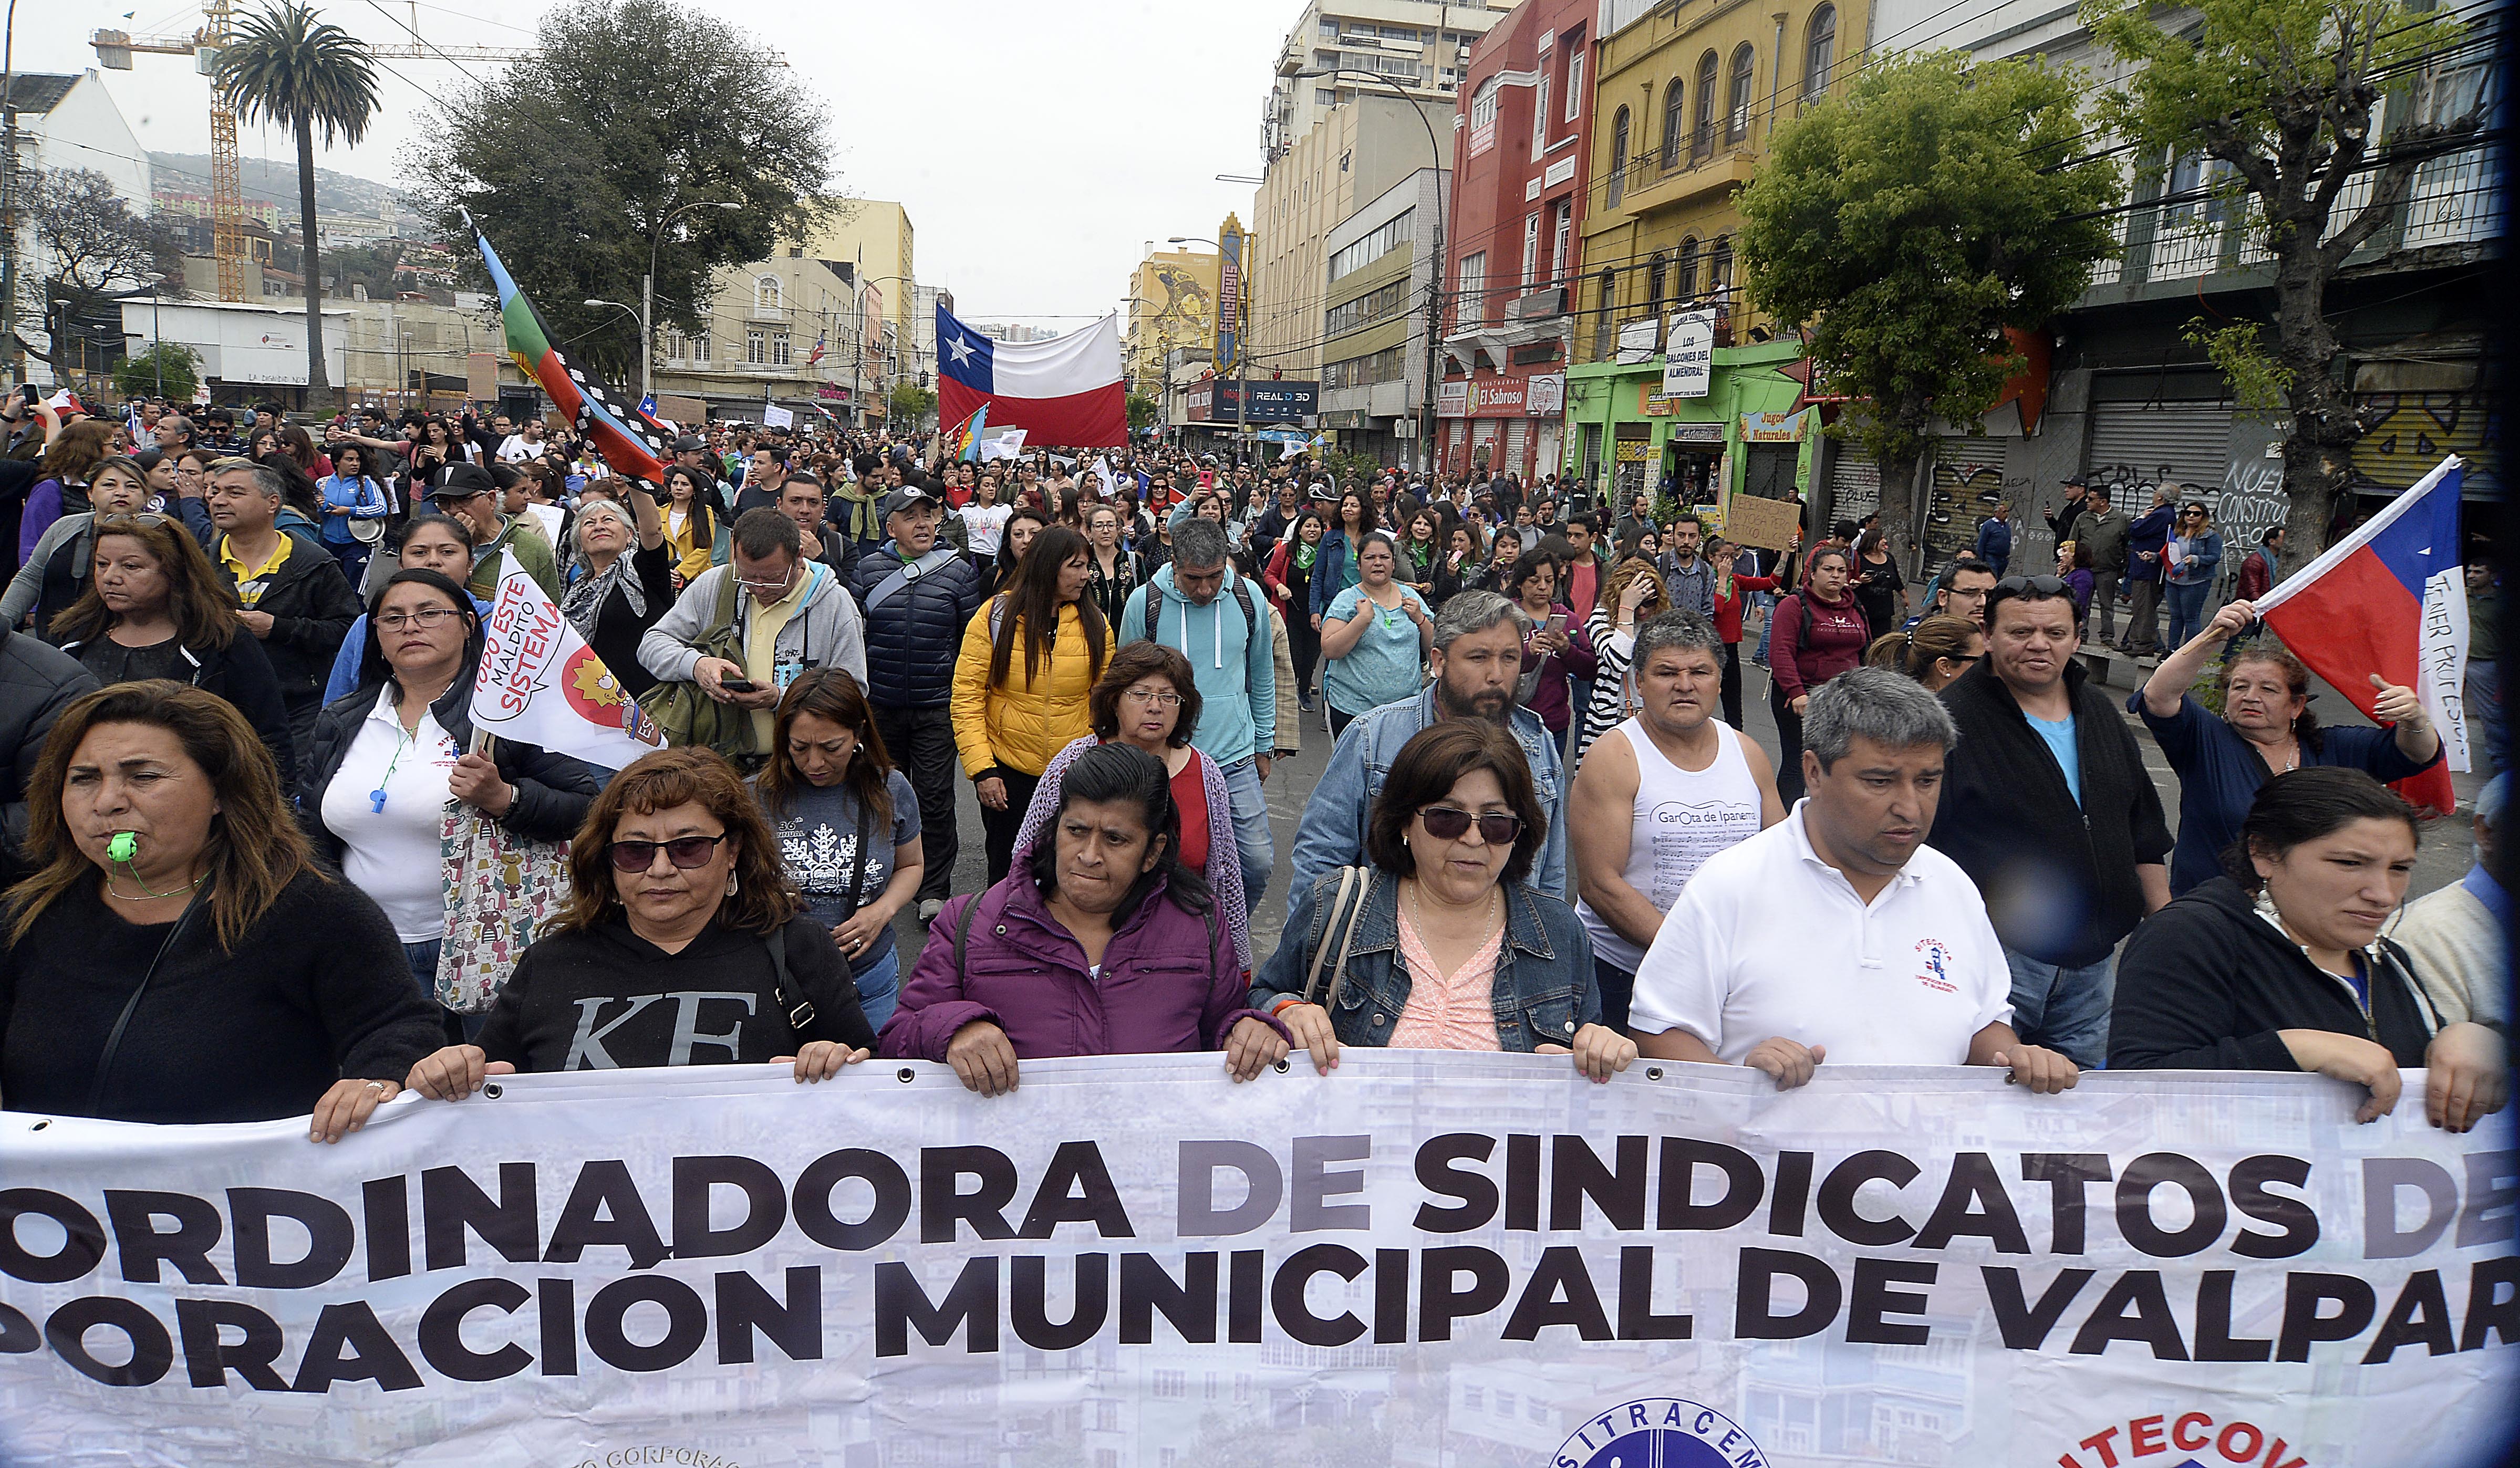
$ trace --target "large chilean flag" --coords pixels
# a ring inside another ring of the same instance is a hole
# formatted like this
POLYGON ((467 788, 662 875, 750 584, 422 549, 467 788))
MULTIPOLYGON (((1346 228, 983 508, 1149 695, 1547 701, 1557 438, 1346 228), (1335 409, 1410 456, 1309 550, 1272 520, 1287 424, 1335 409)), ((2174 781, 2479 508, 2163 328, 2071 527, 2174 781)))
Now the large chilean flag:
POLYGON ((1107 316, 1085 330, 1043 342, 1000 342, 970 328, 939 305, 936 314, 940 423, 956 423, 986 405, 990 428, 1022 427, 1031 443, 1064 447, 1120 447, 1126 444, 1126 407, 1117 314, 1107 316))
POLYGON ((2461 702, 2467 634, 2460 536, 2461 463, 2452 456, 2345 539, 2255 602, 2262 617, 2297 656, 2368 717, 2374 708, 2373 673, 2394 686, 2413 687, 2441 736, 2447 758, 2397 785, 2409 800, 2447 816, 2456 810, 2450 773, 2471 768, 2461 702))

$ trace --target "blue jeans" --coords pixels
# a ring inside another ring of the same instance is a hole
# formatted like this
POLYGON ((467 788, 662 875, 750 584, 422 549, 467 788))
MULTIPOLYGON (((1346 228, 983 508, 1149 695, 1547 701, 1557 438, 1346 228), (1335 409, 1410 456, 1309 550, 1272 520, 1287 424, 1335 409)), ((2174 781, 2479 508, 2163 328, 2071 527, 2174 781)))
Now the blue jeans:
POLYGON ((2191 584, 2170 583, 2164 589, 2169 607, 2169 628, 2164 650, 2175 650, 2204 629, 2203 607, 2211 586, 2208 581, 2191 584))
POLYGON ((1773 615, 1777 598, 1771 593, 1762 592, 1753 594, 1753 602, 1763 614, 1762 631, 1753 659, 1757 664, 1764 667, 1768 665, 1771 642, 1770 636, 1773 625, 1773 615))
POLYGON ((2113 956, 2084 967, 2064 967, 2041 961, 2006 947, 2005 954, 2012 979, 2013 1031, 2024 1041, 2060 1051, 2083 1069, 2101 1069, 2106 1059, 2109 1021, 2114 990, 2113 956))
POLYGON ((1244 886, 1245 917, 1256 909, 1274 867, 1274 844, 1264 787, 1252 759, 1246 758, 1223 769, 1244 886))
POLYGON ((436 976, 443 940, 432 940, 425 943, 403 943, 402 947, 405 957, 422 988, 433 1001, 437 995, 436 976))
POLYGON ((855 984, 860 1004, 870 1026, 878 1032, 896 1008, 900 986, 900 954, 897 946, 863 973, 856 976, 855 984))

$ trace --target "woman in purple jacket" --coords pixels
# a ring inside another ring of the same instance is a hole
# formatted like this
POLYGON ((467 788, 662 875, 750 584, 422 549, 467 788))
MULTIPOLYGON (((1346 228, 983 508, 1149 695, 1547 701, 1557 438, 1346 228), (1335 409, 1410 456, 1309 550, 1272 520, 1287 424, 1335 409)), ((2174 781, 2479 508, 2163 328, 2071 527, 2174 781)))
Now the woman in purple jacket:
POLYGON ((1206 883, 1177 861, 1177 819, 1163 763, 1131 744, 1111 743, 1089 749, 1065 767, 1058 806, 1043 836, 1017 850, 1010 875, 979 895, 948 900, 878 1041, 883 1057, 950 1063, 968 1089, 990 1097, 1015 1089, 1019 1059, 1082 1055, 1225 1050, 1233 1079, 1245 1081, 1289 1052, 1284 1028, 1244 1005, 1247 990, 1231 933, 1206 883))

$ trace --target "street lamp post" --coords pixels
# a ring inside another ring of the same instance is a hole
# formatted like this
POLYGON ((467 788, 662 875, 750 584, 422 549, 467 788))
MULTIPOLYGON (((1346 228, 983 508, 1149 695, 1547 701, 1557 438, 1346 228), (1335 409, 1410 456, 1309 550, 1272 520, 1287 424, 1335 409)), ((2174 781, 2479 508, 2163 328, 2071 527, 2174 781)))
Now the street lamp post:
POLYGON ((1432 223, 1425 374, 1420 420, 1419 461, 1431 477, 1436 424, 1437 369, 1445 260, 1443 181, 1444 161, 1434 128, 1416 99, 1398 81, 1375 72, 1350 68, 1326 68, 1293 73, 1296 79, 1329 76, 1362 77, 1390 88, 1418 117, 1426 132, 1430 148, 1430 164, 1435 172, 1435 209, 1432 223))
POLYGON ((663 234, 677 217, 697 209, 711 208, 738 212, 743 207, 739 201, 697 201, 669 211, 652 233, 650 264, 643 278, 641 305, 636 313, 640 323, 642 355, 641 393, 643 401, 652 394, 652 307, 653 278, 663 234))

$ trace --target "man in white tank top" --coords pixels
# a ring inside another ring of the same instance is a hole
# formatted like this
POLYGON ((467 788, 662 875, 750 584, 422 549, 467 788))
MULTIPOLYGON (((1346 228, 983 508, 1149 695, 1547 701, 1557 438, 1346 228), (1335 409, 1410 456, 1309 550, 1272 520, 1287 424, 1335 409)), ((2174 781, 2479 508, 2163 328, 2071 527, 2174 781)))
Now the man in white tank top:
POLYGON ((1578 912, 1592 935, 1605 1025, 1625 1027, 1638 965, 1688 879, 1708 858, 1778 823, 1784 816, 1772 765, 1762 748, 1720 721, 1722 639, 1711 621, 1693 610, 1674 610, 1651 619, 1639 629, 1631 671, 1639 710, 1589 747, 1573 783, 1568 824, 1579 888, 1578 912))

